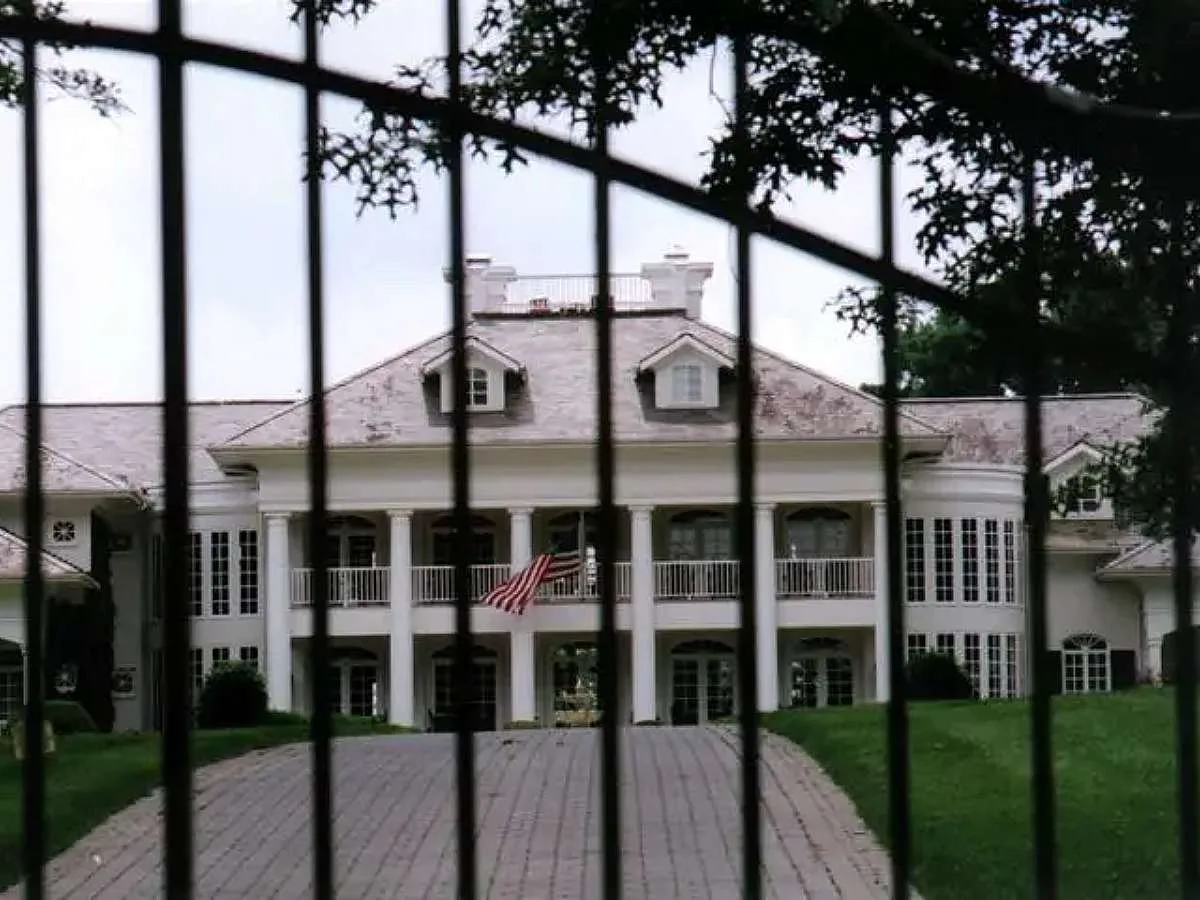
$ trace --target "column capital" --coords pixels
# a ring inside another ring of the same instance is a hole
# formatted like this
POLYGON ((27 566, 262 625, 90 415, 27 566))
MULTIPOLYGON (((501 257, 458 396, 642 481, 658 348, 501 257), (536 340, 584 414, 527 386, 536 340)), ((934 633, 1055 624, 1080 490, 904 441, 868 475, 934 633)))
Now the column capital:
POLYGON ((386 512, 389 519, 394 519, 411 520, 413 513, 412 509, 398 508, 389 508, 386 512))
POLYGON ((510 517, 532 516, 534 509, 533 507, 523 506, 518 506, 514 507, 509 507, 507 511, 510 517))
POLYGON ((655 507, 650 504, 628 504, 627 507, 628 511, 632 514, 650 515, 653 511, 655 507))
POLYGON ((269 524, 274 523, 278 524, 283 523, 287 523, 293 514, 286 511, 272 511, 263 513, 264 520, 269 524))
POLYGON ((775 501, 756 501, 754 505, 756 513, 760 514, 767 513, 773 513, 778 505, 775 501))

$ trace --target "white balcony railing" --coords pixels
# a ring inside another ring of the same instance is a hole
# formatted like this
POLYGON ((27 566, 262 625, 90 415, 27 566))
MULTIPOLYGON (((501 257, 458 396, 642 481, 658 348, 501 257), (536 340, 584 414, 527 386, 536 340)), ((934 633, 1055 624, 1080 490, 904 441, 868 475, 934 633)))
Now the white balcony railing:
POLYGON ((785 559, 776 561, 776 592, 778 598, 835 597, 870 596, 874 594, 874 560, 870 558, 834 558, 830 559, 785 559))
MULTIPOLYGON (((775 562, 777 598, 781 599, 872 596, 875 590, 873 558, 839 558, 835 559, 782 559, 775 562)), ((654 589, 656 599, 672 601, 737 599, 740 595, 739 563, 735 560, 710 561, 654 561, 654 589)), ((346 567, 329 569, 329 595, 331 607, 387 606, 390 602, 390 569, 386 567, 346 567)), ((598 580, 594 565, 573 576, 541 587, 536 602, 557 604, 600 601, 598 580)), ((419 604, 446 604, 455 602, 453 566, 414 566, 413 571, 413 599, 419 604)), ((510 565, 504 564, 471 566, 471 597, 477 600, 510 575, 510 565)), ((313 606, 313 573, 311 567, 292 570, 291 603, 294 608, 313 606)), ((615 563, 617 602, 629 602, 632 594, 632 564, 626 560, 615 563)))
POLYGON ((739 563, 735 560, 719 560, 715 561, 658 561, 654 562, 655 580, 655 597, 661 600, 689 600, 734 599, 740 595, 739 563))
MULTIPOLYGON (((329 606, 336 607, 386 606, 390 604, 390 569, 386 567, 341 567, 328 569, 329 606)), ((314 581, 312 568, 300 568, 292 570, 291 603, 292 607, 312 607, 314 600, 314 581)))
MULTIPOLYGON (((432 604, 453 603, 456 598, 454 566, 414 566, 413 571, 413 594, 414 602, 420 604, 432 604)), ((509 576, 510 568, 509 564, 472 565, 470 593, 473 600, 477 600, 509 576)))
MULTIPOLYGON (((576 575, 547 584, 540 589, 537 598, 537 602, 561 604, 567 604, 575 602, 599 602, 600 598, 598 572, 598 565, 592 564, 576 575)), ((618 561, 614 563, 615 573, 616 597, 618 602, 629 602, 631 595, 631 563, 618 561)))

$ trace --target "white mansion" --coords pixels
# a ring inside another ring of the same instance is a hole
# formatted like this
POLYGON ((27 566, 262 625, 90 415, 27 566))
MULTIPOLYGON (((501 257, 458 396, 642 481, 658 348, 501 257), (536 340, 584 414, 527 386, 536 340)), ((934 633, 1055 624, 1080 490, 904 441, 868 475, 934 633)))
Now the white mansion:
MULTIPOLYGON (((157 404, 67 404, 45 408, 46 571, 53 603, 87 603, 102 577, 110 580, 115 610, 112 687, 117 729, 147 728, 157 723, 161 660, 159 620, 165 603, 186 603, 193 618, 192 670, 197 681, 218 661, 242 658, 264 667, 273 708, 305 709, 313 677, 332 677, 339 709, 424 728, 445 727, 453 698, 449 671, 453 618, 448 336, 442 334, 354 376, 327 391, 330 452, 332 673, 310 672, 311 605, 306 476, 307 402, 198 402, 193 405, 191 576, 187 597, 162 597, 157 579, 161 427, 157 404)), ((762 709, 867 702, 885 698, 883 478, 880 460, 881 404, 874 398, 759 348, 751 371, 737 370, 732 336, 701 321, 701 298, 713 267, 675 251, 636 274, 614 276, 616 487, 619 512, 617 579, 622 721, 702 722, 736 713, 738 678, 755 677, 762 709), (733 542, 735 385, 745 377, 757 386, 758 666, 753 672, 736 657, 740 573, 733 542)), ((476 727, 586 722, 595 714, 594 642, 599 620, 591 519, 580 514, 596 503, 593 278, 528 278, 476 256, 468 262, 474 593, 481 594, 541 552, 587 545, 580 575, 544 587, 525 616, 474 608, 476 727)), ((1021 695, 1026 667, 1021 403, 1007 399, 906 401, 902 417, 908 651, 953 650, 985 698, 1021 695)), ((1110 691, 1158 668, 1162 636, 1173 628, 1165 548, 1116 531, 1105 498, 1095 496, 1052 524, 1049 561, 1050 647, 1063 691, 1110 691)), ((0 718, 22 702, 25 631, 21 610, 24 409, 0 411, 0 615, 0 718)), ((1102 445, 1135 438, 1145 426, 1138 397, 1106 394, 1045 401, 1046 469, 1053 484, 1080 475, 1102 445)), ((69 673, 51 673, 52 688, 68 695, 76 686, 69 673)))

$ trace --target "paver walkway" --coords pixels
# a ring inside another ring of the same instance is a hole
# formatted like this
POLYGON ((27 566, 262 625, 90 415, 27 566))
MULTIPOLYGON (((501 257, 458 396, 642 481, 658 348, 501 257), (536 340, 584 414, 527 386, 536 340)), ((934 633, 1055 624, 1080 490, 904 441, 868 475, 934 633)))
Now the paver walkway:
MULTIPOLYGON (((580 730, 483 734, 477 740, 480 896, 496 900, 600 900, 599 732, 580 730)), ((738 735, 732 728, 634 728, 623 731, 623 895, 631 900, 710 898, 732 900, 740 896, 740 823, 738 735)), ((345 739, 334 750, 338 898, 454 898, 456 873, 453 735, 413 735, 345 739)), ((255 753, 199 771, 195 806, 197 898, 291 899, 311 896, 310 763, 306 745, 255 753)), ((762 751, 764 858, 768 896, 780 900, 872 900, 886 898, 886 859, 843 795, 802 751, 775 735, 764 735, 762 751)), ((119 813, 49 865, 48 897, 104 900, 161 897, 161 797, 156 794, 119 813)), ((13 889, 2 900, 19 897, 13 889)))

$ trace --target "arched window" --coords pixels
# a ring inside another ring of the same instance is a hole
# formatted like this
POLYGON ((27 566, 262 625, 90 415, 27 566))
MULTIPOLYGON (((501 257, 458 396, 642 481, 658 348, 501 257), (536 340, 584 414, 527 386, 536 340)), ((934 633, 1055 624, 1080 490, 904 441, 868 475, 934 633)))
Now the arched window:
POLYGON ((1062 685, 1064 693, 1106 692, 1111 690, 1111 653, 1108 643, 1104 638, 1094 634, 1078 634, 1066 638, 1062 645, 1062 685))
MULTIPOLYGON (((471 565, 488 565, 496 563, 496 526, 490 519, 477 515, 472 517, 471 552, 471 565)), ((432 526, 433 542, 433 566, 451 566, 454 562, 455 529, 452 515, 436 519, 432 526)))
POLYGON ((678 513, 671 517, 668 531, 669 555, 672 560, 715 561, 732 559, 733 553, 731 524, 727 516, 719 512, 700 510, 678 513))
POLYGON ((815 559, 846 558, 854 555, 852 525, 851 516, 843 510, 822 507, 796 511, 786 517, 785 526, 786 556, 793 559, 815 559))

